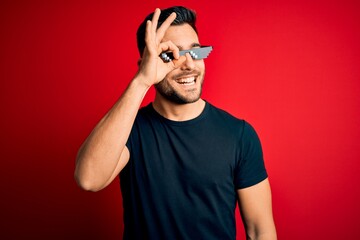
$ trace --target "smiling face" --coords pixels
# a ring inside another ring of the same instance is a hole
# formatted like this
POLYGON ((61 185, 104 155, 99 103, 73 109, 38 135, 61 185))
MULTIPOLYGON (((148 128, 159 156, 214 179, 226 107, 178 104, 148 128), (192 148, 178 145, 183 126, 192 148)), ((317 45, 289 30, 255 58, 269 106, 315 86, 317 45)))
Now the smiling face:
MULTIPOLYGON (((186 61, 179 67, 168 73, 162 81, 155 85, 157 92, 164 98, 174 103, 180 104, 193 103, 200 99, 205 71, 204 60, 193 60, 189 54, 186 54, 186 61)), ((185 50, 197 47, 200 47, 198 36, 192 27, 188 24, 184 24, 182 25, 170 26, 167 30, 162 41, 171 41, 181 50, 185 50)))

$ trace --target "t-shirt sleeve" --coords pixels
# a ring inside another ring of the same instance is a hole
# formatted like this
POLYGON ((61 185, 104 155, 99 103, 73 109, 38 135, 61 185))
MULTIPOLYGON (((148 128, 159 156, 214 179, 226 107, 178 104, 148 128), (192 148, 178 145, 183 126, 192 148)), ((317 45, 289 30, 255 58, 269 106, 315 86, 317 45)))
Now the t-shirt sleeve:
POLYGON ((131 153, 134 145, 135 147, 134 142, 136 142, 138 138, 137 139, 138 133, 138 124, 137 119, 136 119, 133 126, 127 141, 125 146, 127 147, 131 155, 131 153))
POLYGON ((130 153, 132 148, 131 145, 131 135, 130 135, 127 141, 125 146, 128 148, 128 149, 130 153))
POLYGON ((235 185, 237 189, 249 187, 258 183, 262 181, 267 178, 267 174, 264 163, 262 149, 259 137, 252 126, 244 120, 239 146, 240 150, 234 176, 235 185))
POLYGON ((138 134, 138 127, 139 123, 138 122, 138 118, 136 118, 133 125, 130 133, 125 146, 127 147, 131 155, 132 149, 133 151, 134 141, 135 143, 137 139, 136 137, 138 134))

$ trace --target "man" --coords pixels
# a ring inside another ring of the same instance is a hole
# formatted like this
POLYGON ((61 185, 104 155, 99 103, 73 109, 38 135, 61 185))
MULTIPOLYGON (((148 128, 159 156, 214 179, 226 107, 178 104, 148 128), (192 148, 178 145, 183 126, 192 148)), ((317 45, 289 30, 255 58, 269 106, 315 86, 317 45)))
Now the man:
POLYGON ((258 137, 252 127, 244 121, 237 119, 200 98, 205 71, 204 59, 198 59, 191 53, 180 54, 181 50, 197 49, 201 47, 195 26, 195 13, 183 7, 174 7, 165 10, 161 13, 159 9, 148 16, 138 30, 138 45, 141 57, 138 71, 121 97, 98 124, 79 150, 75 172, 76 181, 84 190, 97 191, 106 187, 119 173, 124 207, 124 239, 236 239, 236 230, 234 211, 238 200, 248 239, 277 239, 272 215, 271 194, 258 137), (153 84, 156 89, 156 95, 153 103, 139 110, 143 97, 153 84), (173 53, 173 59, 165 61, 159 56, 163 53, 173 53))

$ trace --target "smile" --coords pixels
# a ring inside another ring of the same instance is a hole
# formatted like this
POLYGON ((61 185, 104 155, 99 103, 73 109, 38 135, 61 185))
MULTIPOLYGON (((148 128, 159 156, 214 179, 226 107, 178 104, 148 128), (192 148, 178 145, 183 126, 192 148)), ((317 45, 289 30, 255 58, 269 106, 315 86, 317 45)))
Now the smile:
POLYGON ((193 76, 191 77, 181 78, 176 80, 176 81, 178 84, 187 85, 191 85, 195 84, 196 80, 197 79, 193 76))

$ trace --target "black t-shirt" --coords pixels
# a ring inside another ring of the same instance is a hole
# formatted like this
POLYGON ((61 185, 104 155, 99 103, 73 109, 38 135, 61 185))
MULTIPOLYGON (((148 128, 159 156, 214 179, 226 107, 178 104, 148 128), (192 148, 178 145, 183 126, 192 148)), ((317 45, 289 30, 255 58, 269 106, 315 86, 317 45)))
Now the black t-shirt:
POLYGON ((235 211, 237 199, 236 190, 254 185, 268 177, 264 165, 260 141, 254 129, 246 122, 238 119, 206 102, 204 110, 197 118, 180 122, 168 120, 157 113, 150 104, 139 111, 127 144, 130 154, 130 160, 120 174, 120 181, 123 199, 124 213, 124 240, 147 239, 196 239, 215 240, 236 239, 235 211))

